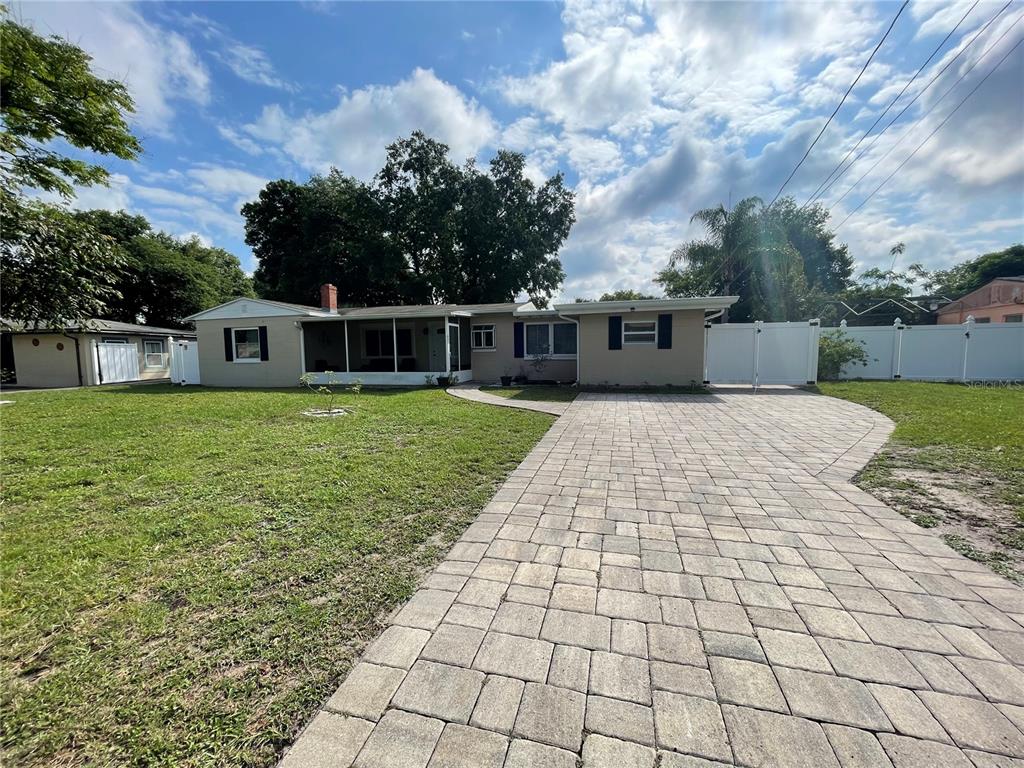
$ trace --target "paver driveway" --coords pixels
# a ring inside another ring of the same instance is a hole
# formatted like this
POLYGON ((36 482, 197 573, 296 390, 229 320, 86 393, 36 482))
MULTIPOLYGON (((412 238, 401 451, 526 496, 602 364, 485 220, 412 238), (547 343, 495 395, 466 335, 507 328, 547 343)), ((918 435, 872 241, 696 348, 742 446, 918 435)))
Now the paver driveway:
POLYGON ((367 653, 285 757, 285 766, 564 768, 589 767, 673 768, 731 764, 750 766, 990 767, 1024 765, 1024 635, 1024 593, 846 482, 890 433, 889 420, 860 406, 794 390, 694 396, 582 395, 562 416, 367 653))

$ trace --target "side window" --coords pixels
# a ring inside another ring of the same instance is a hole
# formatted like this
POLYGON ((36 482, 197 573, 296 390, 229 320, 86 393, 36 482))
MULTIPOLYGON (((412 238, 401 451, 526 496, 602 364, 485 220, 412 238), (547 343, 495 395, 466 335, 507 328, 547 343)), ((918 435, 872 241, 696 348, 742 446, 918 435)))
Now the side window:
POLYGON ((494 324, 483 324, 481 325, 473 325, 471 332, 471 344, 473 349, 495 349, 494 332, 494 324))

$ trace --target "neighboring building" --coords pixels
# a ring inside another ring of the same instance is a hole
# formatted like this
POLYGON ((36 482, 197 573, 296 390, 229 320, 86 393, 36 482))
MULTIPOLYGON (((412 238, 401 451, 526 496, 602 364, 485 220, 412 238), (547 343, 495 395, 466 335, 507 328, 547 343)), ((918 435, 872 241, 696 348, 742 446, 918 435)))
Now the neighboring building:
POLYGON ((428 305, 356 308, 337 308, 335 286, 326 285, 321 288, 321 308, 248 298, 237 299, 188 317, 197 327, 201 383, 209 386, 294 387, 303 373, 322 374, 315 378, 324 383, 330 370, 343 382, 359 379, 367 385, 421 385, 442 375, 458 380, 498 381, 504 375, 539 381, 572 382, 597 385, 683 385, 702 381, 704 366, 704 325, 706 314, 731 306, 738 297, 713 297, 562 304, 541 311, 532 304, 428 305))
POLYGON ((956 324, 965 322, 971 315, 977 323, 991 323, 1020 322, 1024 321, 1024 276, 998 278, 938 310, 937 319, 938 324, 956 324))
MULTIPOLYGON (((167 379, 170 374, 170 352, 173 341, 197 338, 194 332, 132 324, 98 319, 60 329, 29 330, 12 323, 5 323, 4 336, 10 340, 3 343, 13 361, 13 378, 9 374, 3 383, 38 388, 85 386, 106 383, 167 379)), ((12 360, 5 359, 5 368, 12 360)))

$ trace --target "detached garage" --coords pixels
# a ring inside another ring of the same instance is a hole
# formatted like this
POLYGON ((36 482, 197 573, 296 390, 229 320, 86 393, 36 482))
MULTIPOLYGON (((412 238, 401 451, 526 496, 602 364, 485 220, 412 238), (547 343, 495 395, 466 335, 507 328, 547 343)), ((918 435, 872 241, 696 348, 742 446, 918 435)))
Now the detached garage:
POLYGON ((81 325, 72 325, 62 330, 47 329, 31 330, 9 324, 3 335, 9 339, 9 356, 5 355, 4 384, 38 388, 54 388, 167 379, 170 375, 170 361, 173 345, 180 340, 196 340, 195 332, 102 320, 93 320, 81 325))

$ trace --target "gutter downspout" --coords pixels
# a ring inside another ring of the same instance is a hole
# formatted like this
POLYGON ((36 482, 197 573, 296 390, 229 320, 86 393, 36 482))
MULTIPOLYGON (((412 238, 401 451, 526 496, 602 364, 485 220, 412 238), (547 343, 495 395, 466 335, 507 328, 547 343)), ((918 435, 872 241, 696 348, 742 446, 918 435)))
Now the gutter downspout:
POLYGON ((555 316, 562 320, 573 323, 576 327, 577 344, 576 363, 576 380, 575 385, 578 389, 581 383, 580 380, 580 363, 581 349, 580 326, 579 320, 569 318, 559 313, 555 316))
POLYGON ((80 342, 78 338, 70 335, 63 331, 61 335, 74 341, 75 347, 78 382, 79 387, 84 386, 84 382, 81 358, 80 355, 80 342))

